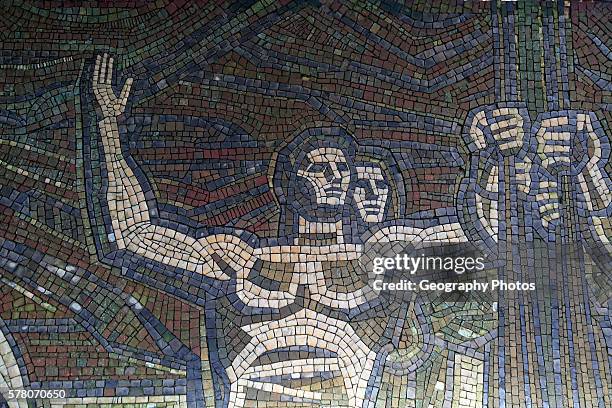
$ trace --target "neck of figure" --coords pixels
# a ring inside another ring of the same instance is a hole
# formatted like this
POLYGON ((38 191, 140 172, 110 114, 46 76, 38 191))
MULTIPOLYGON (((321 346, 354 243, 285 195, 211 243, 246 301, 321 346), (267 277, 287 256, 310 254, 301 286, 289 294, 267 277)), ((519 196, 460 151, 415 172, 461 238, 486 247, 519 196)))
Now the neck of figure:
POLYGON ((298 217, 298 237, 295 238, 295 245, 327 245, 340 244, 344 243, 343 226, 342 220, 327 222, 329 221, 311 221, 307 220, 301 216, 298 217))

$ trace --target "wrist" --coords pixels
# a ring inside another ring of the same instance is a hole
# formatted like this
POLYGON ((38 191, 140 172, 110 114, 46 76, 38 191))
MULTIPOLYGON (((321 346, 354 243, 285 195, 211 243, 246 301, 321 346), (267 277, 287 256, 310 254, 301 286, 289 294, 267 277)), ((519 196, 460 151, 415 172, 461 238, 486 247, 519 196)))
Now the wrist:
POLYGON ((119 134, 116 117, 112 116, 104 116, 98 123, 98 127, 103 141, 104 147, 116 148, 120 145, 119 138, 119 134))
POLYGON ((98 122, 101 124, 113 124, 117 122, 117 120, 116 116, 112 115, 103 115, 102 119, 98 122))

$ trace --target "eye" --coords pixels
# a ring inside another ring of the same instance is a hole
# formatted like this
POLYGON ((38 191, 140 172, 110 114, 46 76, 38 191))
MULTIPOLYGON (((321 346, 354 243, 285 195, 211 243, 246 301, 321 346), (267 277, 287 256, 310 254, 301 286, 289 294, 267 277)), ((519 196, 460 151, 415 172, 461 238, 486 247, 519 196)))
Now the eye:
POLYGON ((387 188, 387 183, 383 180, 376 180, 375 184, 377 188, 382 189, 387 188))
POLYGON ((358 179, 356 182, 355 186, 358 188, 367 189, 370 187, 369 182, 367 179, 358 179))
POLYGON ((340 172, 344 172, 348 170, 348 165, 345 163, 339 163, 337 164, 337 168, 340 172))
POLYGON ((317 163, 313 163, 308 166, 307 171, 311 172, 320 173, 324 172, 325 171, 325 167, 323 164, 317 163))

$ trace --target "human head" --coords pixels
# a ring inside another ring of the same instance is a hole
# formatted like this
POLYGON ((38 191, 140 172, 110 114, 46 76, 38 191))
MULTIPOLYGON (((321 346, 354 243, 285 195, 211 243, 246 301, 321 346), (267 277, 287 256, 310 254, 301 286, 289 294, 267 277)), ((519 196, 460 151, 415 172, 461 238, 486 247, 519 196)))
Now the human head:
POLYGON ((298 215, 310 221, 338 221, 347 214, 346 209, 347 198, 352 196, 352 185, 355 175, 354 163, 356 148, 354 138, 343 129, 335 127, 320 127, 304 130, 281 149, 277 155, 271 182, 281 208, 281 225, 293 231, 295 220, 294 216, 298 215))
POLYGON ((367 229, 376 224, 392 219, 400 219, 406 211, 403 176, 390 150, 378 146, 360 145, 357 153, 355 165, 356 173, 355 186, 353 196, 355 215, 363 229, 367 229))
POLYGON ((314 192, 317 204, 330 205, 344 205, 351 177, 351 173, 346 156, 342 149, 335 147, 318 147, 306 153, 306 157, 297 170, 297 176, 305 179, 314 192))
POLYGON ((354 199, 359 215, 364 222, 369 223, 379 223, 384 221, 389 193, 389 186, 382 169, 377 163, 370 162, 356 165, 356 171, 357 177, 354 195, 354 199))

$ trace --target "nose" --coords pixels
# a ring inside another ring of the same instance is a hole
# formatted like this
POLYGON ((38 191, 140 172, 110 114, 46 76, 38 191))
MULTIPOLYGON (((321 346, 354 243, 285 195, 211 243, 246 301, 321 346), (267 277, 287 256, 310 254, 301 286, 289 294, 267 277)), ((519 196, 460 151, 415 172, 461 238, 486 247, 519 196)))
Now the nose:
POLYGON ((374 200, 378 199, 378 190, 374 183, 373 182, 369 182, 363 186, 366 192, 365 200, 374 200))
POLYGON ((325 177, 328 183, 329 182, 330 182, 338 180, 342 178, 342 175, 338 168, 338 166, 334 163, 330 163, 330 165, 327 169, 325 173, 325 177))

